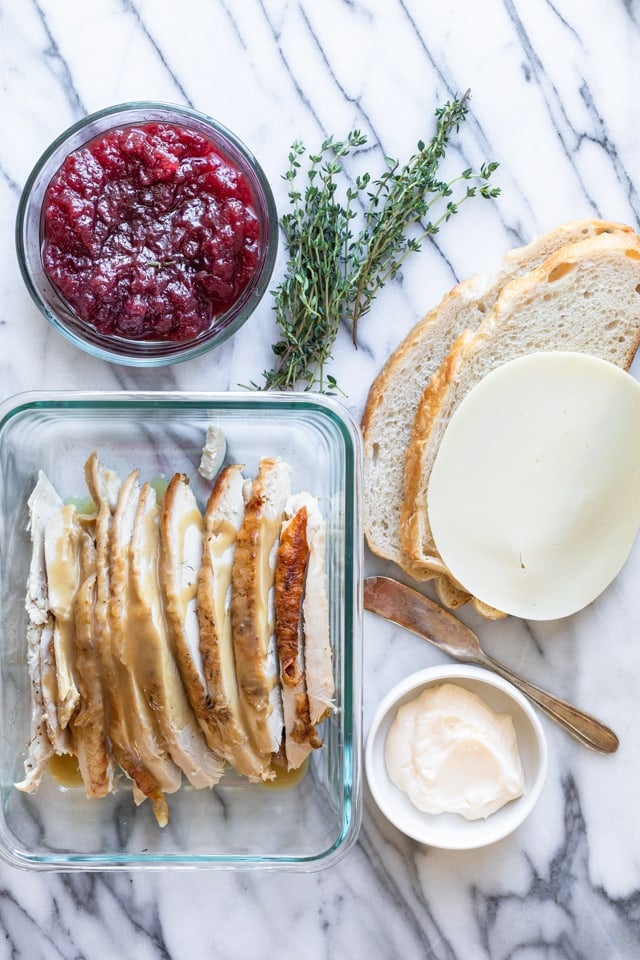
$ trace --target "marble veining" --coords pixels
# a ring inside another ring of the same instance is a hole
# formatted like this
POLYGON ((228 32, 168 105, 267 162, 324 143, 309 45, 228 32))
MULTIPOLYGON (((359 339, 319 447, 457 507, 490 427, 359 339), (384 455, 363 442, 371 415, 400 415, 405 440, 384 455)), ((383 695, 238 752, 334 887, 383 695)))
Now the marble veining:
MULTIPOLYGON (((241 0, 91 0, 0 0, 0 98, 3 122, 0 155, 0 401, 27 389, 227 390, 256 379, 271 362, 270 346, 277 337, 268 295, 246 327, 214 354, 173 367, 147 371, 104 364, 77 351, 44 323, 23 286, 14 254, 13 225, 21 188, 36 158, 60 131, 87 112, 125 100, 154 99, 185 103, 219 118, 251 146, 270 178, 281 213, 286 207, 284 172, 289 143, 299 137, 310 147, 356 126, 368 135, 368 149, 358 161, 379 172, 385 155, 407 156, 419 138, 430 136, 435 106, 471 87, 471 115, 451 147, 447 168, 454 172, 489 159, 498 160, 499 200, 471 202, 407 264, 362 322, 357 352, 345 327, 336 343, 331 369, 346 392, 343 402, 359 419, 372 378, 409 329, 458 279, 491 267, 503 252, 566 220, 597 216, 638 226, 640 169, 637 97, 640 81, 639 0, 488 0, 480 5, 472 0, 241 0)), ((618 732, 622 745, 616 757, 590 755, 544 718, 550 748, 549 778, 536 810, 516 834, 487 849, 462 854, 423 848, 398 833, 379 813, 365 785, 365 811, 359 842, 330 870, 311 874, 199 873, 31 874, 0 864, 0 957, 32 960, 254 958, 453 960, 632 960, 640 955, 640 710, 637 693, 640 677, 638 584, 640 549, 637 545, 621 576, 591 608, 561 624, 483 623, 469 611, 462 613, 491 653, 522 673, 598 715, 618 732)), ((444 658, 416 638, 366 613, 364 620, 364 731, 384 693, 406 674, 444 658)), ((366 555, 366 572, 396 574, 391 566, 366 555)), ((273 278, 283 270, 281 250, 273 278)))

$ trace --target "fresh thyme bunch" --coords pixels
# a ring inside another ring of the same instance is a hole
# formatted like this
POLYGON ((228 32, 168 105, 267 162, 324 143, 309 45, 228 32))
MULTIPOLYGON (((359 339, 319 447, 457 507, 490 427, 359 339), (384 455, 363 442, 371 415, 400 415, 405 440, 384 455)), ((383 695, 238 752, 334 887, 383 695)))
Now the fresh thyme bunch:
POLYGON ((461 99, 456 98, 436 110, 436 131, 430 143, 418 142, 416 153, 404 164, 386 157, 386 171, 374 182, 368 173, 357 177, 346 190, 344 202, 337 197, 337 181, 344 171, 344 159, 368 141, 357 129, 350 132, 345 141, 325 140, 317 154, 309 154, 305 188, 298 187, 297 180, 306 150, 300 141, 293 142, 288 158, 289 167, 284 177, 289 183, 289 198, 292 209, 281 218, 288 258, 284 278, 274 291, 276 318, 282 337, 272 348, 277 358, 273 369, 264 373, 266 388, 289 389, 305 383, 307 389, 337 389, 336 379, 325 371, 341 322, 351 323, 353 342, 357 346, 358 323, 387 279, 395 277, 409 252, 418 251, 424 238, 435 234, 466 200, 476 195, 491 199, 501 192, 488 183, 498 163, 484 163, 477 174, 470 168, 446 183, 437 177, 451 135, 467 117, 469 91, 461 99), (439 201, 445 203, 434 218, 432 208, 439 201), (354 222, 363 208, 358 231, 354 222))

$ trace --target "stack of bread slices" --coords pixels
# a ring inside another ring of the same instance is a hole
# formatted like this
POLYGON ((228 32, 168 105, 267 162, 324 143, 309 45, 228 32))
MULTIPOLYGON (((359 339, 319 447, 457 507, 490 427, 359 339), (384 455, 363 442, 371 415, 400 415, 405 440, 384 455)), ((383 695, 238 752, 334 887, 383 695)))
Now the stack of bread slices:
POLYGON ((365 448, 365 533, 371 551, 394 562, 416 581, 434 580, 439 599, 453 609, 471 600, 480 612, 491 618, 502 614, 468 595, 452 577, 438 552, 428 521, 427 493, 431 469, 451 417, 466 394, 491 371, 502 364, 529 353, 562 350, 589 354, 609 361, 628 371, 640 342, 640 239, 629 226, 597 220, 571 222, 506 255, 492 273, 474 276, 458 285, 413 328, 385 365, 371 387, 362 422, 365 448))

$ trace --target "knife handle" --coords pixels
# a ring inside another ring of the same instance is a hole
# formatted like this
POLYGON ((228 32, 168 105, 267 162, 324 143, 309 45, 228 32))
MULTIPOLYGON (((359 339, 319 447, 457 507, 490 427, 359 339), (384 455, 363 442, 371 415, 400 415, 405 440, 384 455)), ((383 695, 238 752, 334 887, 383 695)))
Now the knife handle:
POLYGON ((618 749, 619 739, 613 731, 595 718, 565 701, 541 689, 513 673, 499 662, 486 655, 487 666, 510 682, 585 746, 597 752, 608 754, 614 753, 618 749))

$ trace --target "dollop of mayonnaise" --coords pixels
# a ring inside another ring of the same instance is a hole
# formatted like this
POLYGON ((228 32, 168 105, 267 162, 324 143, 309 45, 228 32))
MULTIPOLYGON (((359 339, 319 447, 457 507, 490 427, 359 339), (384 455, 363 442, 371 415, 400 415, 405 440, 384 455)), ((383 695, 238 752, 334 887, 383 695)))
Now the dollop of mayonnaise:
POLYGON ((513 719, 507 714, 497 714, 474 693, 453 683, 444 683, 425 689, 419 696, 400 706, 388 732, 385 745, 385 761, 389 777, 398 788, 406 792, 415 806, 430 814, 457 813, 469 820, 486 818, 523 793, 524 780, 513 719))

